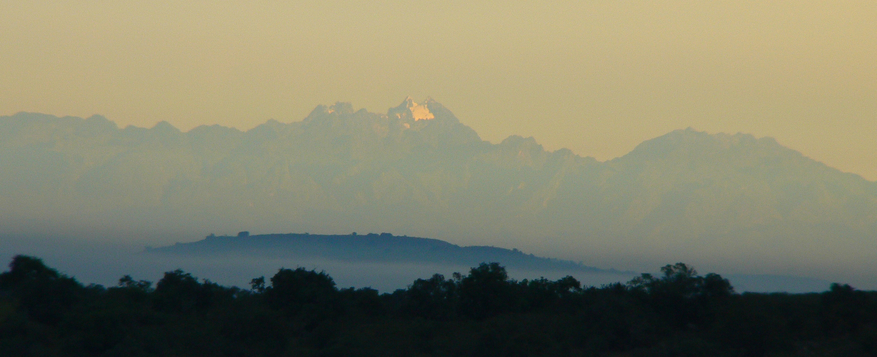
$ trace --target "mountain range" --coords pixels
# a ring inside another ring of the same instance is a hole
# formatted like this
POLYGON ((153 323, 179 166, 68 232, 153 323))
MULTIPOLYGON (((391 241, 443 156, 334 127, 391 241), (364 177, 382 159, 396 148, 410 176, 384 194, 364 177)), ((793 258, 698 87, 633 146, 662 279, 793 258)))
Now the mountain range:
POLYGON ((98 231, 151 232, 152 244, 167 244, 184 237, 203 237, 206 233, 239 231, 340 233, 381 232, 438 238, 457 244, 517 247, 543 255, 621 269, 647 269, 677 261, 732 272, 809 275, 823 278, 846 277, 848 281, 875 281, 877 268, 871 267, 877 246, 877 183, 839 171, 768 139, 745 134, 710 134, 688 128, 643 142, 627 155, 603 162, 565 150, 547 151, 533 139, 514 135, 496 144, 484 141, 449 110, 430 98, 420 103, 408 98, 385 114, 354 109, 349 102, 317 107, 301 122, 283 123, 271 120, 248 131, 214 125, 182 132, 164 121, 149 129, 130 126, 123 129, 104 117, 74 118, 24 112, 0 118, 0 223, 6 232, 42 231, 57 234, 98 231))

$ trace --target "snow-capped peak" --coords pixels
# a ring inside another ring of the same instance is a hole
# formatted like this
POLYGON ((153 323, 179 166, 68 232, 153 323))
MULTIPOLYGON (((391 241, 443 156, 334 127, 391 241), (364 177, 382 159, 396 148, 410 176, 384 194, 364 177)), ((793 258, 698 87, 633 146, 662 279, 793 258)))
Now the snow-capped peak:
MULTIPOLYGON (((403 101, 397 109, 405 108, 409 112, 411 116, 415 121, 422 120, 429 120, 435 118, 434 114, 429 111, 427 104, 432 101, 430 97, 422 103, 418 103, 413 100, 409 95, 403 101)), ((400 113, 395 114, 400 117, 404 114, 400 113)))

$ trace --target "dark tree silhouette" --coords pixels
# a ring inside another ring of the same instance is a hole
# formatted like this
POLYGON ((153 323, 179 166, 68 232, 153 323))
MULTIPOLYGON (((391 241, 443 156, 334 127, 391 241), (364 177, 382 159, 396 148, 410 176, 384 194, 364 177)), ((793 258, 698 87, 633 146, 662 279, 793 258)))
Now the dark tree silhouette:
POLYGON ((9 265, 10 270, 0 275, 0 291, 7 291, 21 305, 31 318, 42 323, 54 324, 59 322, 64 314, 76 303, 82 292, 82 287, 75 279, 67 277, 52 269, 45 266, 41 259, 17 254, 9 265))
POLYGON ((404 308, 406 312, 412 315, 430 319, 445 320, 452 318, 455 314, 455 307, 457 303, 457 286, 454 281, 445 279, 443 275, 437 274, 428 279, 417 279, 409 287, 406 293, 405 305, 404 308))
POLYGON ((416 280, 408 288, 384 295, 371 288, 338 290, 329 274, 303 269, 280 269, 266 285, 265 277, 252 279, 251 290, 223 287, 179 270, 167 272, 155 285, 123 275, 117 287, 84 286, 32 257, 15 256, 6 272, 0 273, 0 355, 19 356, 338 356, 343 355, 386 356, 467 356, 490 355, 527 356, 682 356, 877 355, 877 294, 838 284, 822 294, 736 294, 727 280, 716 274, 699 275, 692 267, 679 263, 663 267, 658 277, 645 274, 628 282, 584 288, 571 276, 554 281, 543 278, 515 282, 499 263, 485 263, 471 269, 465 276, 455 272, 451 280, 439 275, 416 280))
POLYGON ((506 269, 494 261, 493 263, 483 263, 476 267, 471 269, 469 275, 461 279, 459 286, 460 311, 465 315, 477 319, 481 319, 513 310, 517 303, 513 285, 509 280, 506 269))

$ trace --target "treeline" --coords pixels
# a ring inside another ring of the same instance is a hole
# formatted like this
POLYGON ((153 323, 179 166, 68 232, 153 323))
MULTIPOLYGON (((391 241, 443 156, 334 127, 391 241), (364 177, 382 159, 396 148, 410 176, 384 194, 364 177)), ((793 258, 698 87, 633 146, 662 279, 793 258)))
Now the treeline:
POLYGON ((817 294, 737 294, 727 280, 716 274, 701 275, 683 263, 663 267, 659 276, 644 274, 625 284, 618 283, 599 287, 584 287, 572 277, 514 281, 498 263, 482 264, 465 275, 456 273, 448 279, 440 275, 414 281, 407 289, 381 294, 372 289, 339 289, 328 274, 304 269, 280 269, 273 277, 253 279, 249 289, 222 286, 178 270, 168 272, 156 283, 123 276, 116 287, 86 286, 28 256, 16 256, 0 278, 0 355, 11 356, 580 356, 774 356, 797 355, 877 355, 877 294, 834 283, 828 292, 817 294))

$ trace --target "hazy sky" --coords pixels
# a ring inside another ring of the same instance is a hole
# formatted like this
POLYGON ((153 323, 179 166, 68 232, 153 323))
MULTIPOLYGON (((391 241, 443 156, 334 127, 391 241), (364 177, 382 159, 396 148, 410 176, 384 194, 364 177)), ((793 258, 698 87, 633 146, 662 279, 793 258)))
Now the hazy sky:
POLYGON ((120 124, 150 127, 163 119, 186 131, 200 124, 219 124, 247 130, 272 118, 285 122, 302 120, 316 105, 347 101, 373 112, 384 112, 409 94, 419 101, 429 95, 441 102, 488 141, 497 142, 510 135, 533 136, 549 150, 567 147, 577 153, 605 160, 628 153, 638 142, 681 128, 775 137, 783 144, 837 168, 877 181, 877 1, 552 1, 354 1, 0 1, 0 116, 26 111, 87 117, 99 113, 120 124))

